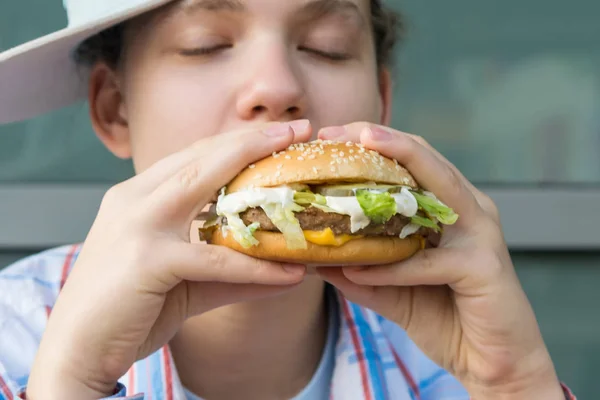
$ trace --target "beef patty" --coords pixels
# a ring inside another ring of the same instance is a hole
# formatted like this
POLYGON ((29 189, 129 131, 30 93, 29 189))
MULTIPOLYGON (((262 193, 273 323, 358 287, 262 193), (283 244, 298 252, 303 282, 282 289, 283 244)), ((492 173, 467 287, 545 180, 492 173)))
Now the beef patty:
MULTIPOLYGON (((345 234, 350 234, 368 236, 399 236, 403 228, 410 223, 410 219, 404 216, 397 214, 384 224, 376 224, 372 223, 366 227, 354 233, 351 232, 350 216, 334 213, 328 213, 314 207, 309 207, 304 210, 295 214, 303 230, 310 230, 319 231, 331 228, 334 234, 338 235, 345 234)), ((261 208, 251 208, 239 215, 247 226, 257 221, 260 225, 260 230, 278 232, 277 227, 273 224, 261 208)), ((435 233, 432 229, 423 227, 416 233, 425 237, 435 233)))

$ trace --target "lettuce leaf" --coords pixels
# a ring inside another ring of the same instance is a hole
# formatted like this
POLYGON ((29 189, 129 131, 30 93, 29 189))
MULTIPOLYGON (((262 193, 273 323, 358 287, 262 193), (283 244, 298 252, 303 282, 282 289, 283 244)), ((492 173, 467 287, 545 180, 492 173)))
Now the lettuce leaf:
POLYGON ((382 224, 388 221, 396 214, 397 210, 396 202, 389 192, 377 192, 366 190, 356 190, 356 197, 365 215, 373 222, 377 224, 382 224))
POLYGON ((227 233, 231 232, 235 240, 246 249, 259 244, 259 241, 255 238, 253 234, 261 225, 257 222, 256 222, 248 226, 245 225, 243 221, 238 215, 233 214, 229 214, 225 216, 227 219, 227 225, 222 228, 227 233))
POLYGON ((434 221, 428 218, 423 217, 418 215, 414 215, 416 216, 411 217, 411 223, 417 225, 432 229, 437 232, 441 232, 441 229, 438 224, 434 221))
POLYGON ((299 222, 293 212, 298 212, 303 210, 304 208, 294 203, 284 206, 279 203, 272 203, 261 206, 267 216, 271 221, 281 232, 284 236, 288 249, 307 249, 307 243, 299 222))
POLYGON ((459 216, 450 208, 437 199, 431 196, 429 196, 412 191, 411 192, 415 197, 420 208, 424 211, 430 216, 435 218, 441 223, 445 225, 451 225, 457 222, 459 216))

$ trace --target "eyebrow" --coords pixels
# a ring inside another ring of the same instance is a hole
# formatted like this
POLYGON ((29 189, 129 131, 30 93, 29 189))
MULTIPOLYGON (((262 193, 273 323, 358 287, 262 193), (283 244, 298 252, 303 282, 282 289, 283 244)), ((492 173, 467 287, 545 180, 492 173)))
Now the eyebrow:
POLYGON ((180 8, 187 12, 194 11, 200 9, 207 11, 227 11, 242 12, 246 10, 246 6, 242 0, 183 0, 180 4, 180 8))
POLYGON ((364 18, 357 4, 349 0, 312 0, 314 1, 307 2, 301 9, 298 14, 298 18, 304 20, 317 20, 331 15, 347 13, 348 12, 352 13, 362 23, 364 22, 364 18))
MULTIPOLYGON (((330 15, 342 13, 349 11, 357 16, 361 22, 364 21, 363 17, 358 5, 349 0, 312 0, 303 5, 297 15, 299 19, 308 20, 315 20, 323 18, 330 15)), ((199 9, 215 12, 220 11, 224 11, 245 12, 247 8, 243 0, 183 0, 180 4, 180 8, 187 12, 195 11, 199 9)))

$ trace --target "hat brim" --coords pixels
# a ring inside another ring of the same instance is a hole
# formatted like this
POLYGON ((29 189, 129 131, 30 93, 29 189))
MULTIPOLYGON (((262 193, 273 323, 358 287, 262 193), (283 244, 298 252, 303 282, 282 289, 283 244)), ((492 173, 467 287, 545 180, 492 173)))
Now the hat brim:
POLYGON ((87 70, 76 63, 73 57, 73 52, 82 41, 112 26, 152 10, 174 0, 149 0, 142 5, 123 10, 94 22, 75 27, 69 27, 26 43, 0 54, 0 124, 16 122, 35 117, 75 103, 87 97, 88 81, 87 70))

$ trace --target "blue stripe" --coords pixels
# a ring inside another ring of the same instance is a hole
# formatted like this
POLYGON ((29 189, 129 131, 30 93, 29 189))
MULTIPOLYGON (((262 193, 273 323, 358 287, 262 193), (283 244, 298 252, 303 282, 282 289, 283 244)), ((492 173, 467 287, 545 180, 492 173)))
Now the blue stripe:
POLYGON ((135 367, 134 385, 137 392, 144 393, 147 400, 148 398, 148 388, 149 386, 146 378, 147 376, 147 368, 145 359, 140 360, 135 363, 136 369, 135 367))
POLYGON ((377 346, 374 339, 373 334, 368 323, 363 316, 360 307, 352 303, 351 305, 354 316, 354 321, 359 331, 363 348, 364 356, 367 363, 372 388, 372 392, 375 400, 386 400, 387 387, 381 366, 381 361, 377 350, 377 346))
POLYGON ((164 371, 162 367, 162 348, 150 356, 150 365, 152 369, 151 376, 154 395, 155 394, 157 395, 153 398, 159 399, 163 399, 165 389, 163 381, 164 379, 164 371))
POLYGON ((419 389, 422 391, 426 390, 426 389, 434 383, 440 378, 446 375, 448 373, 444 370, 439 370, 431 376, 430 377, 423 380, 419 383, 419 389))
POLYGON ((59 287, 60 282, 51 282, 40 279, 36 277, 23 275, 0 275, 0 280, 21 281, 32 281, 36 283, 41 286, 51 289, 55 289, 59 287))

